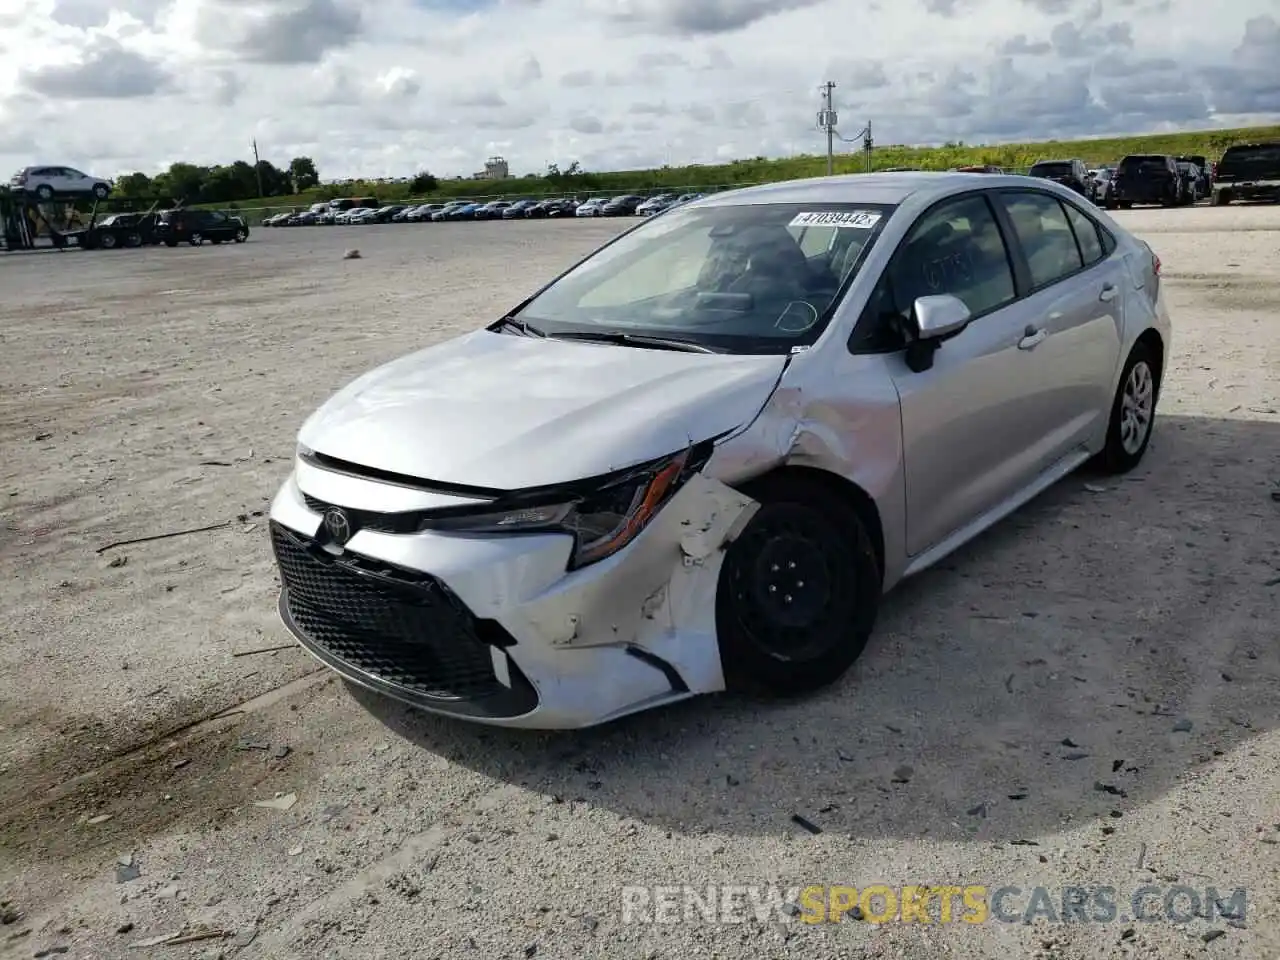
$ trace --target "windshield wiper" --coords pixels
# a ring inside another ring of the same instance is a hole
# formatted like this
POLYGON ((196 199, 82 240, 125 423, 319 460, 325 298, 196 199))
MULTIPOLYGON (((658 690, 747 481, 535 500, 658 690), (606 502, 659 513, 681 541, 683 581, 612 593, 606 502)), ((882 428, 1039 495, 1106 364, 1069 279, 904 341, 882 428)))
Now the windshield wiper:
POLYGON ((571 332, 554 334, 553 339, 571 339, 683 352, 704 353, 717 353, 714 349, 695 342, 614 331, 601 331, 599 332, 571 332))
POLYGON ((498 322, 500 326, 505 326, 513 328, 525 335, 544 338, 548 335, 544 330, 523 320, 518 319, 514 316, 505 316, 498 322))

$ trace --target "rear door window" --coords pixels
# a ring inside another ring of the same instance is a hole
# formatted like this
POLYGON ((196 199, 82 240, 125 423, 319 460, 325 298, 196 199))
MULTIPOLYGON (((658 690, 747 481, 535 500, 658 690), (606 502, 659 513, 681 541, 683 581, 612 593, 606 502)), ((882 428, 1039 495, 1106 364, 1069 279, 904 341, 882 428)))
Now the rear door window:
POLYGON ((1095 222, 1072 204, 1063 202, 1062 206, 1065 210, 1075 237, 1078 243, 1085 267, 1104 259, 1105 254, 1102 236, 1095 222))
POLYGON ((1061 204, 1056 198, 1043 193, 1026 191, 1002 193, 1000 199, 1010 217, 1030 270, 1033 288, 1042 288, 1080 270, 1084 264, 1071 227, 1061 204))

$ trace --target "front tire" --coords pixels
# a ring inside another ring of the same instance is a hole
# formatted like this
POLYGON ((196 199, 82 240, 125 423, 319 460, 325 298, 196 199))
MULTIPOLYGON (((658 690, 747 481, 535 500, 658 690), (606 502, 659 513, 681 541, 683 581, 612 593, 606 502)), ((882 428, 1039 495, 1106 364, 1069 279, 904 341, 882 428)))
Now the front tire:
POLYGON ((1122 474, 1130 471, 1142 460, 1150 441, 1160 388, 1158 363, 1154 351, 1148 344, 1139 342, 1132 350, 1123 369, 1111 411, 1105 447, 1097 459, 1098 466, 1107 473, 1122 474))
POLYGON ((202 244, 204 239, 201 233, 192 233, 188 241, 191 246, 198 246, 202 244))
POLYGON ((778 696, 792 696, 815 691, 839 679, 862 654, 873 627, 881 594, 881 570, 871 541, 855 509, 821 483, 802 477, 772 474, 747 486, 743 491, 762 505, 738 538, 727 549, 717 588, 716 625, 727 688, 778 696))
POLYGON ((239 243, 243 243, 247 238, 247 232, 242 229, 236 231, 234 238, 234 242, 239 243))
POLYGON ((92 193, 94 197, 100 200, 106 199, 108 197, 110 190, 106 184, 99 183, 94 186, 92 190, 92 193))

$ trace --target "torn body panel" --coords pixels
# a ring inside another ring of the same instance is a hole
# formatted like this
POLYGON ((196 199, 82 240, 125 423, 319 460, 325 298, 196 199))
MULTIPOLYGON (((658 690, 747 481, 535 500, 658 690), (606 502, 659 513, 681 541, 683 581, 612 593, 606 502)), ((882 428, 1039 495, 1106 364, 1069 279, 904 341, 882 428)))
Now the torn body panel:
POLYGON ((906 562, 903 532, 906 524, 905 477, 902 462, 902 422, 898 393, 888 366, 888 358, 882 355, 855 355, 841 349, 833 358, 810 352, 793 357, 772 397, 753 421, 718 445, 704 472, 734 486, 771 471, 789 467, 810 468, 828 473, 859 489, 876 507, 884 540, 884 586, 886 590, 901 578, 906 562), (823 383, 839 383, 839 388, 823 389, 823 383))

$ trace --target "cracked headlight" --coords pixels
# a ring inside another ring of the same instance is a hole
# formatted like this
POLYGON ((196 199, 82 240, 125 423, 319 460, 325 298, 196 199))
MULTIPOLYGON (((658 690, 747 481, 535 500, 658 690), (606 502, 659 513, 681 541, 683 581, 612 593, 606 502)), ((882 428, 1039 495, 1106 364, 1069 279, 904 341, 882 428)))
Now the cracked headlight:
POLYGON ((478 533, 519 533, 556 532, 573 534, 575 542, 568 569, 577 569, 613 555, 633 541, 682 484, 691 465, 690 450, 678 454, 603 483, 594 489, 565 491, 569 495, 558 498, 551 492, 539 497, 542 502, 483 512, 431 517, 422 524, 424 529, 478 533))

